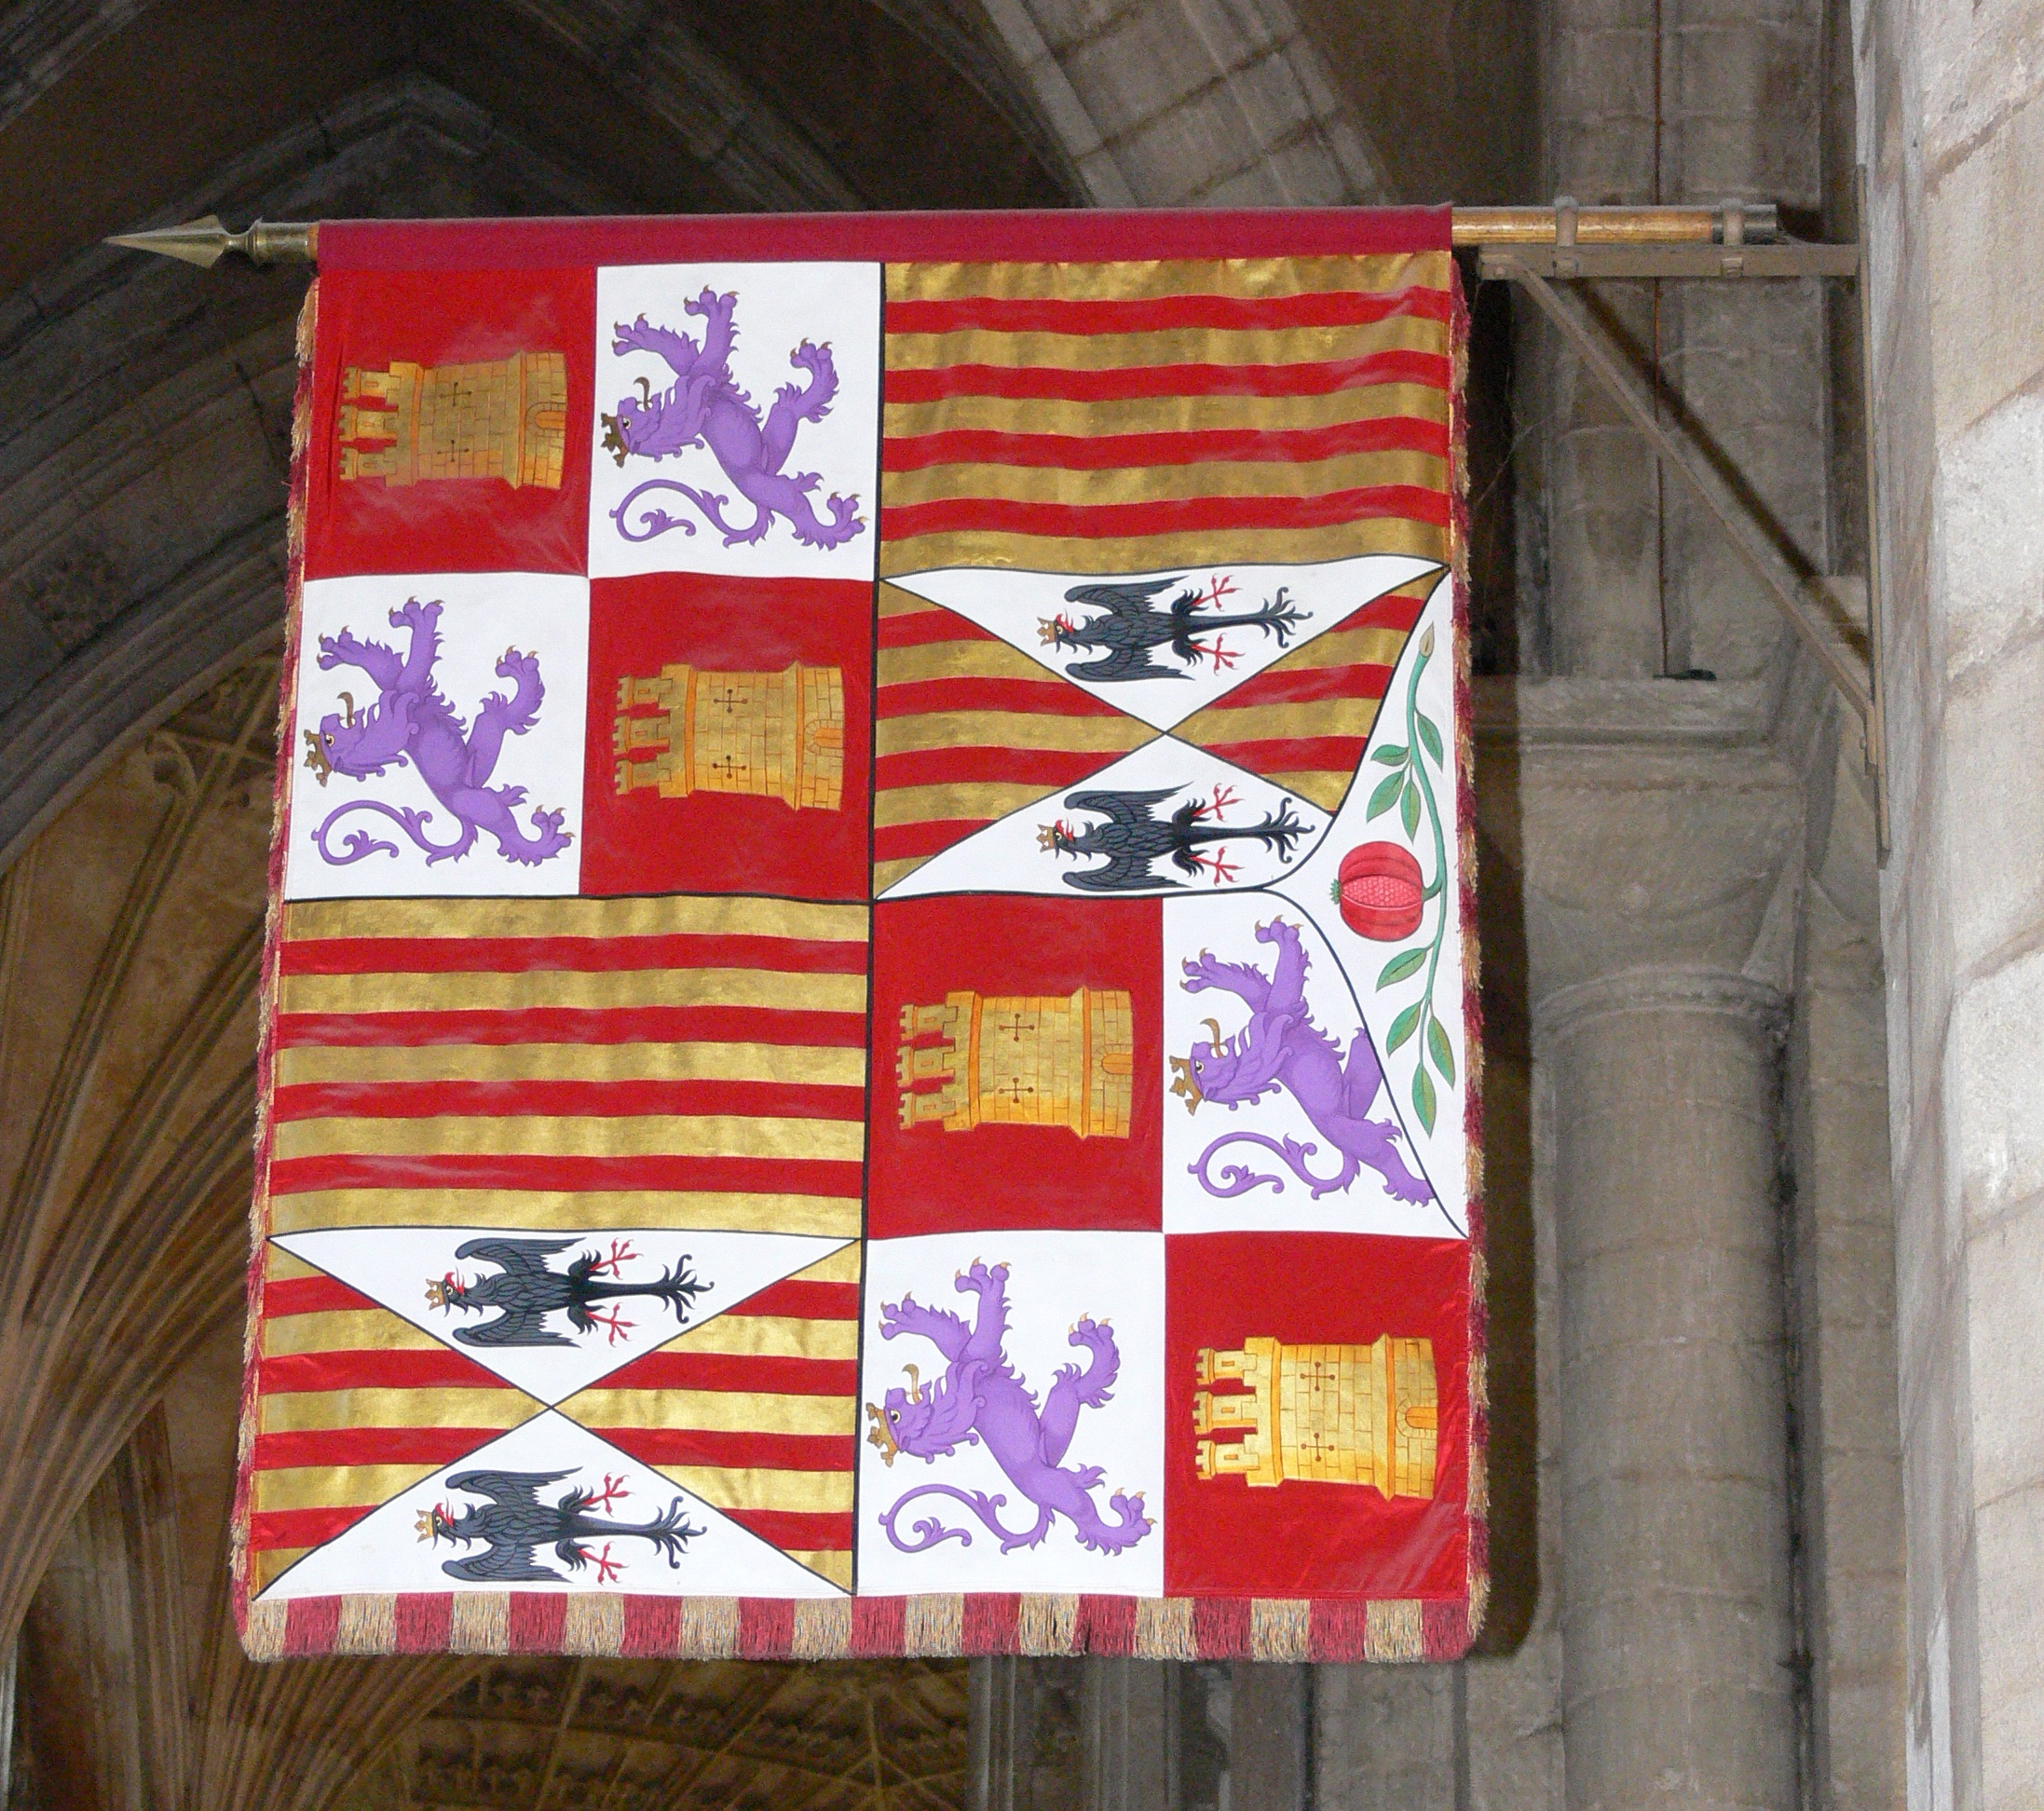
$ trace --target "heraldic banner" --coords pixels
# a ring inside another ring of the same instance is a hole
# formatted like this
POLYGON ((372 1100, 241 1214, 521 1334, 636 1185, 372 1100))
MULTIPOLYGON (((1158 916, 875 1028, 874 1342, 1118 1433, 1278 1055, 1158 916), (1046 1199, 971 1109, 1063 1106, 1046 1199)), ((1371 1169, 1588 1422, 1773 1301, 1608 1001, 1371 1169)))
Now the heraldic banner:
POLYGON ((1460 300, 1444 211, 324 224, 304 322, 234 1576, 251 1655, 436 1651, 814 1657, 1005 1652, 1279 1659, 1447 1659, 1468 1647, 1486 1596, 1483 1345, 1469 715, 1462 589, 1460 300))

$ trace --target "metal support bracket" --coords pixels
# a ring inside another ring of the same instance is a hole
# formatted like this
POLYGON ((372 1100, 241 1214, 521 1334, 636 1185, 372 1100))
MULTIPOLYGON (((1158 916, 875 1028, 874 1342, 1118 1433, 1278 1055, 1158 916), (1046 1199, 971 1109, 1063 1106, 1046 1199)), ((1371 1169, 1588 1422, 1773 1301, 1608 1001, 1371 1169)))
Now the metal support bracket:
POLYGON ((1664 462, 1691 488, 1738 557, 1780 611, 1862 725, 1867 767, 1874 786, 1877 855, 1884 864, 1888 851, 1887 770, 1881 654, 1881 603, 1872 433, 1871 369, 1863 373, 1868 443, 1868 656, 1864 671, 1825 617, 1837 615, 1835 588, 1795 573, 1755 527, 1751 510, 1659 421, 1651 402, 1589 323, 1552 288, 1548 277, 1859 277, 1863 362, 1871 343, 1871 322, 1860 246, 1745 244, 1737 209, 1727 209, 1722 244, 1584 247, 1574 242, 1572 211, 1557 202, 1555 244, 1485 246, 1479 255, 1479 276, 1517 282, 1574 348, 1583 364, 1664 462))

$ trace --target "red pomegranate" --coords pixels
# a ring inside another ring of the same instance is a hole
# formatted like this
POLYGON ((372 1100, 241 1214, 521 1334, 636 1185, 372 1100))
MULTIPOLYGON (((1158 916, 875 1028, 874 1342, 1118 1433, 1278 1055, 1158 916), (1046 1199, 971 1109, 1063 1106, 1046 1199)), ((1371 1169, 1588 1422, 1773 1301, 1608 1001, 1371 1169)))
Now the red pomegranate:
POLYGON ((1398 941, 1411 934, 1420 924, 1424 910, 1424 881, 1416 858, 1402 845, 1381 840, 1353 848, 1342 860, 1336 892, 1343 921, 1357 934, 1378 941, 1398 941))

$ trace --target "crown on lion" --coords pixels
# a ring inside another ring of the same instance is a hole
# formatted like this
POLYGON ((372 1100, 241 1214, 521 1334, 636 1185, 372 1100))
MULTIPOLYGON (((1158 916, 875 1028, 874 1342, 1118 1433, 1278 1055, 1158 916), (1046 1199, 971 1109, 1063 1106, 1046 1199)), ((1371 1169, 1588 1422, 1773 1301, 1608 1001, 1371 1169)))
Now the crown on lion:
MULTIPOLYGON (((1166 1059, 1175 1077, 1170 1085, 1171 1093, 1184 1099, 1189 1113, 1193 1112, 1204 1098, 1204 1094, 1193 1072, 1190 1057, 1174 1056, 1166 1059)), ((1217 1020, 1210 1017, 1202 1021, 1210 1030, 1210 1048, 1220 1050, 1223 1042, 1223 1035, 1217 1020)))
POLYGON ((872 1424, 865 1437, 880 1452, 885 1464, 890 1467, 900 1450, 893 1437, 884 1411, 875 1404, 866 1403, 865 1413, 872 1424))

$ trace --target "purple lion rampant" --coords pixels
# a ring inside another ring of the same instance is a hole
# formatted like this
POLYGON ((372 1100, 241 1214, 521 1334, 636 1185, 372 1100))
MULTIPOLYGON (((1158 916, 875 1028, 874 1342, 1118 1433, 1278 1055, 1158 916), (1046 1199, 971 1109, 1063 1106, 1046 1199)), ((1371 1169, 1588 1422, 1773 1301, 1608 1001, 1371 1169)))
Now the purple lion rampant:
POLYGON ((376 687, 377 698, 359 712, 350 694, 342 692, 346 715, 327 713, 317 731, 307 729, 307 764, 323 786, 333 772, 356 780, 382 775, 390 765, 411 765, 460 827, 454 841, 433 842, 422 831, 434 813, 362 798, 347 801, 326 816, 311 836, 325 862, 347 865, 379 851, 398 855, 398 846, 354 828, 342 838, 343 854, 329 847, 328 836, 341 817, 359 810, 375 812, 398 824, 431 864, 465 856, 484 830, 495 837, 506 859, 534 866, 568 848, 573 836, 562 829, 564 810, 532 810, 533 834, 527 835, 512 813, 526 798, 522 786, 487 786, 506 735, 524 735, 536 722, 545 694, 537 656, 509 649, 496 664, 496 674, 514 682, 512 696, 490 693, 469 730, 434 682, 432 670, 441 647, 437 626, 443 606, 412 599, 388 615, 391 625, 412 631, 405 657, 381 643, 360 641, 349 629, 321 638, 318 664, 323 671, 346 664, 360 668, 376 687))
POLYGON ((1070 1519, 1082 1545, 1096 1551, 1116 1552, 1139 1543, 1154 1524, 1143 1515, 1143 1496, 1115 1491, 1109 1501, 1116 1520, 1102 1518, 1090 1493, 1105 1477, 1101 1466, 1061 1467, 1082 1409, 1106 1403, 1120 1367, 1119 1350, 1108 1326, 1082 1316, 1070 1333, 1070 1343, 1087 1353, 1086 1366, 1060 1366, 1042 1408, 1005 1356, 1007 1265, 976 1262, 956 1278, 956 1289, 978 1295, 976 1322, 970 1329, 959 1314, 917 1304, 906 1292, 899 1304, 882 1304, 879 1330, 886 1340, 911 1333, 931 1341, 947 1360, 945 1374, 924 1389, 916 1367, 906 1366, 911 1387, 888 1390, 883 1407, 868 1404, 869 1439, 891 1466, 897 1452, 933 1461, 953 1454, 960 1444, 983 1444, 1013 1484, 1038 1509, 1034 1525, 1017 1532, 1002 1525, 997 1514, 1008 1498, 936 1483, 920 1484, 905 1493, 879 1518, 893 1546, 904 1552, 922 1552, 951 1537, 969 1546, 973 1536, 965 1529, 946 1527, 934 1513, 914 1523, 915 1541, 903 1540, 894 1521, 911 1502, 935 1493, 965 1505, 1000 1541, 1002 1553, 1041 1544, 1059 1513, 1070 1519))
POLYGON ((1277 958, 1269 976, 1253 965, 1220 961, 1209 953, 1183 963, 1183 988, 1195 994, 1217 987, 1238 996, 1251 1015, 1234 1034, 1224 1038, 1218 1020, 1210 1019, 1211 1040, 1192 1044, 1188 1057, 1171 1057, 1172 1087, 1192 1111, 1206 1100, 1228 1105, 1231 1112, 1273 1092, 1288 1090, 1342 1161, 1331 1176, 1315 1175, 1305 1162, 1319 1147, 1287 1137, 1280 1141, 1248 1130, 1227 1132, 1212 1142, 1190 1169, 1210 1194, 1228 1199, 1267 1183, 1281 1193, 1285 1184, 1277 1175, 1253 1173, 1246 1164, 1223 1164, 1218 1185, 1207 1172, 1213 1157, 1231 1143, 1247 1142, 1274 1153, 1311 1189, 1313 1198, 1347 1189, 1366 1164, 1381 1174, 1393 1198, 1416 1205, 1434 1199, 1430 1187, 1409 1169, 1394 1142, 1400 1130, 1394 1120, 1372 1121, 1366 1116, 1383 1082, 1380 1062, 1365 1030, 1357 1029, 1343 1063, 1336 1042, 1315 1024, 1302 990, 1309 962, 1297 928, 1280 919, 1256 927, 1257 941, 1276 946, 1277 958))
POLYGON ((798 542, 827 551, 862 533, 857 497, 829 496, 826 522, 818 517, 808 497, 823 482, 816 472, 783 472, 800 425, 825 417, 839 384, 828 346, 801 341, 788 361, 807 374, 807 383, 781 386, 764 419, 730 373, 736 295, 705 289, 683 308, 704 322, 701 345, 675 330, 648 324, 643 313, 634 323, 616 325, 613 353, 648 352, 665 361, 675 381, 658 396, 644 376, 639 399, 622 398, 614 415, 604 415, 604 445, 622 467, 629 455, 659 459, 706 445, 730 483, 757 512, 750 524, 733 525, 721 512, 729 498, 672 479, 652 478, 635 485, 610 513, 624 539, 643 542, 677 525, 692 537, 696 524, 648 503, 634 529, 625 517, 647 492, 668 490, 688 498, 723 536, 726 547, 758 542, 768 534, 776 516, 786 518, 798 542))

